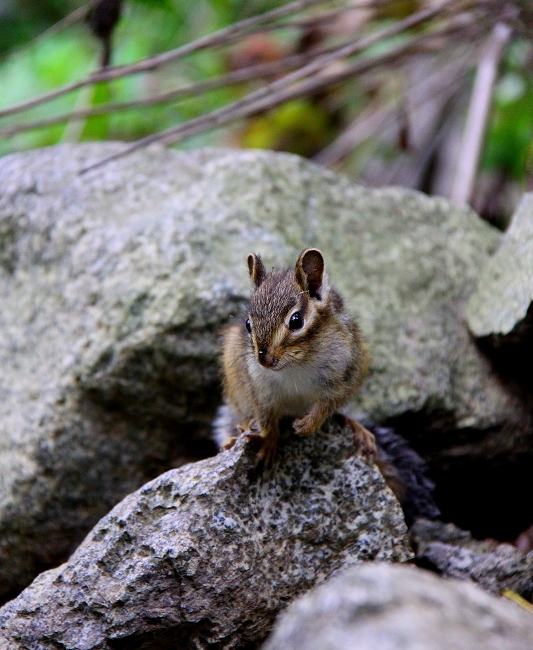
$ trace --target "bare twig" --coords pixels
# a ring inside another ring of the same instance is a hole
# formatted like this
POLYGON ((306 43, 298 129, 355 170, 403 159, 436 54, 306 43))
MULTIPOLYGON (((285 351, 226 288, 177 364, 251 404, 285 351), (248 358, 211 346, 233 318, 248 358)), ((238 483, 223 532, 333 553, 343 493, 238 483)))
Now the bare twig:
POLYGON ((286 29, 306 29, 318 25, 322 27, 335 21, 344 14, 348 14, 356 11, 360 12, 366 10, 371 12, 382 5, 382 0, 355 0, 329 10, 319 11, 314 12, 308 16, 303 16, 287 20, 281 24, 277 23, 263 26, 260 30, 266 32, 281 28, 286 29))
MULTIPOLYGON (((392 37, 405 30, 420 24, 439 14, 456 2, 456 0, 440 0, 431 6, 419 11, 400 21, 371 35, 336 49, 330 53, 317 57, 308 64, 263 87, 239 100, 177 126, 141 139, 125 147, 121 152, 105 158, 83 169, 81 174, 157 141, 163 141, 168 144, 176 142, 210 128, 217 127, 258 111, 270 108, 291 99, 341 81, 371 66, 377 65, 376 60, 381 58, 387 60, 388 55, 369 58, 346 67, 342 72, 325 76, 323 71, 331 64, 360 52, 376 43, 392 37), (312 75, 316 75, 306 84, 299 84, 293 89, 287 88, 292 84, 312 75)), ((412 43, 399 47, 396 51, 406 51, 412 48, 412 43)))
POLYGON ((147 58, 134 64, 118 66, 111 66, 102 71, 90 75, 86 78, 66 85, 34 98, 0 110, 0 117, 4 117, 42 104, 58 98, 86 86, 108 81, 143 72, 151 71, 169 62, 209 47, 216 47, 230 43, 245 34, 249 34, 253 28, 263 24, 297 12, 314 5, 323 4, 332 0, 296 0, 281 7, 233 24, 214 33, 200 38, 177 48, 155 56, 147 58))
MULTIPOLYGON (((397 98, 384 106, 383 97, 378 97, 340 134, 336 140, 313 157, 313 161, 324 166, 330 166, 340 161, 361 143, 370 138, 377 132, 388 126, 393 120, 397 119, 398 103, 397 98)), ((463 56, 456 60, 444 65, 428 77, 414 85, 410 90, 410 100, 418 105, 422 105, 438 96, 447 95, 454 92, 460 82, 464 79, 467 63, 467 57, 463 56)))
MULTIPOLYGON (((15 125, 0 129, 0 137, 8 138, 32 130, 44 128, 70 121, 81 120, 96 116, 122 111, 142 108, 177 100, 186 97, 193 97, 208 91, 247 81, 275 75, 303 64, 333 50, 331 48, 318 51, 312 51, 291 55, 279 60, 255 65, 233 71, 215 78, 137 100, 118 103, 111 103, 84 110, 76 110, 57 116, 15 125)), ((458 35, 452 24, 443 31, 437 31, 432 36, 443 36, 452 37, 458 35)), ((462 31, 469 23, 463 17, 458 28, 462 31)), ((345 43, 337 47, 344 47, 345 43)))
POLYGON ((53 117, 10 126, 0 130, 0 137, 8 138, 21 133, 36 129, 44 128, 69 121, 80 120, 96 116, 127 110, 137 109, 153 105, 161 104, 187 97, 192 97, 216 89, 278 74, 284 71, 292 69, 313 59, 318 55, 331 51, 331 48, 320 52, 315 51, 292 55, 276 61, 258 64, 235 70, 212 79, 188 85, 172 90, 137 100, 127 102, 111 103, 84 110, 76 110, 53 117))
POLYGON ((479 61, 465 127, 455 176, 450 195, 450 201, 455 205, 461 206, 469 203, 472 196, 481 150, 488 121, 494 85, 500 60, 512 33, 511 27, 504 23, 498 23, 494 27, 486 47, 479 61))

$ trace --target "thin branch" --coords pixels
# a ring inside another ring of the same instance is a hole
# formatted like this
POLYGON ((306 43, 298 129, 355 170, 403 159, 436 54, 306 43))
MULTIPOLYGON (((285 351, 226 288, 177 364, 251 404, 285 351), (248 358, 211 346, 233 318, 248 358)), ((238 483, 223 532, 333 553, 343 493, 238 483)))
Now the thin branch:
MULTIPOLYGON (((328 48, 320 51, 314 51, 291 55, 277 61, 259 64, 236 70, 212 79, 189 85, 142 99, 118 103, 112 103, 83 110, 72 111, 61 115, 11 126, 0 130, 0 137, 8 138, 32 130, 46 128, 69 121, 80 120, 125 110, 138 109, 177 100, 184 97, 192 97, 216 89, 230 85, 278 74, 287 69, 292 69, 317 57, 332 52, 335 48, 328 48)), ((440 35, 453 36, 458 34, 452 26, 446 28, 445 32, 437 32, 431 36, 440 35)), ((467 24, 464 18, 460 18, 459 29, 463 29, 467 24)), ((342 43, 339 47, 344 47, 348 43, 342 43)))
POLYGON ((218 127, 259 111, 268 109, 306 93, 311 93, 328 86, 337 83, 408 52, 414 47, 412 43, 405 44, 384 55, 377 55, 348 65, 340 72, 325 74, 324 68, 330 64, 369 47, 379 41, 390 37, 407 28, 421 23, 440 12, 443 8, 452 4, 455 0, 443 0, 430 9, 423 10, 373 35, 337 49, 330 54, 319 57, 309 64, 290 74, 247 95, 242 99, 166 130, 143 138, 127 146, 120 152, 100 160, 81 170, 81 174, 155 142, 175 143, 210 128, 218 127), (313 74, 312 78, 289 89, 291 84, 313 74))
MULTIPOLYGON (((376 132, 388 127, 389 123, 396 118, 398 111, 397 97, 384 106, 382 96, 378 98, 368 105, 336 139, 312 158, 313 161, 324 166, 330 166, 339 162, 360 144, 372 137, 376 132)), ((449 63, 444 65, 429 76, 416 84, 410 89, 411 99, 417 105, 422 105, 440 95, 453 93, 457 87, 458 81, 464 79, 467 62, 470 56, 462 56, 449 63), (434 90, 435 84, 439 90, 434 90)))
MULTIPOLYGON (((129 110, 169 102, 185 97, 191 97, 211 90, 278 73, 337 50, 335 48, 321 50, 292 55, 278 61, 260 64, 231 72, 216 78, 183 87, 143 99, 94 107, 86 110, 73 111, 58 116, 10 126, 0 130, 0 137, 9 138, 21 133, 36 129, 45 128, 68 121, 79 120, 124 110, 129 110)), ((465 21, 463 17, 460 22, 461 27, 465 25, 465 21)), ((349 43, 344 43, 336 48, 345 47, 349 43)), ((454 34, 450 29, 449 34, 454 34)))
POLYGON ((350 13, 354 11, 369 10, 379 8, 382 4, 382 0, 369 0, 363 1, 359 0, 328 10, 326 10, 301 17, 287 20, 281 24, 277 23, 263 26, 260 30, 267 32, 276 29, 305 29, 317 25, 327 24, 332 22, 343 14, 350 13))
POLYGON ((177 48, 132 64, 119 66, 111 66, 84 79, 71 83, 39 96, 0 110, 0 118, 34 107, 58 98, 88 85, 109 81, 131 75, 154 70, 164 64, 209 47, 225 45, 245 34, 249 34, 251 29, 264 23, 272 21, 314 5, 321 4, 332 0, 296 0, 281 7, 233 24, 218 31, 195 40, 177 48))
MULTIPOLYGON (((325 71, 320 72, 289 87, 256 101, 250 105, 244 106, 233 115, 226 115, 213 121, 208 128, 217 128, 228 123, 275 107, 292 99, 305 97, 342 82, 353 77, 385 65, 390 65, 391 61, 399 62, 405 56, 420 53, 420 49, 415 47, 410 43, 397 48, 394 52, 365 59, 361 59, 339 71, 325 73, 325 71)), ((195 119, 179 126, 183 128, 177 135, 174 129, 169 129, 163 136, 157 139, 167 145, 174 144, 199 133, 206 129, 205 124, 195 123, 195 119)), ((120 153, 115 157, 121 157, 120 153)))
POLYGON ((85 119, 91 117, 127 110, 137 109, 153 105, 162 104, 185 97, 192 97, 215 89, 275 75, 294 68, 313 59, 318 55, 331 51, 331 47, 320 52, 315 51, 292 55, 276 61, 258 64, 235 70, 212 79, 188 85, 172 90, 137 100, 127 102, 111 103, 84 110, 77 110, 49 118, 10 126, 0 130, 0 137, 8 138, 21 133, 36 129, 45 128, 68 121, 85 119))
POLYGON ((498 23, 494 27, 486 47, 478 64, 477 72, 471 96, 464 133, 455 176, 450 195, 451 204, 462 206, 469 203, 473 190, 483 142, 488 122, 493 90, 497 74, 499 63, 512 32, 511 27, 504 23, 498 23))

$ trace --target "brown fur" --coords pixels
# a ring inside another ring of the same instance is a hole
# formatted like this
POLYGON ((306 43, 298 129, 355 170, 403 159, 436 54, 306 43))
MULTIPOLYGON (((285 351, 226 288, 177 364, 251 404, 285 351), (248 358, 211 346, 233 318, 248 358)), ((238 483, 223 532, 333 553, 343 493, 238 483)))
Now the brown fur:
MULTIPOLYGON (((308 435, 319 429, 326 418, 344 405, 359 389, 367 373, 368 352, 358 325, 347 311, 339 294, 328 286, 325 274, 323 256, 317 249, 308 249, 299 256, 294 269, 267 273, 259 255, 248 255, 248 267, 254 290, 249 306, 250 334, 244 323, 234 324, 225 331, 223 351, 224 392, 226 405, 248 437, 260 437, 262 445, 256 461, 263 460, 268 467, 273 461, 276 453, 280 418, 286 416, 295 417, 293 425, 296 435, 308 435), (296 311, 304 321, 301 329, 290 329, 290 318, 296 311)), ((375 450, 372 435, 355 427, 354 432, 364 448, 371 456, 375 450)), ((226 434, 233 439, 236 432, 229 430, 226 434)))

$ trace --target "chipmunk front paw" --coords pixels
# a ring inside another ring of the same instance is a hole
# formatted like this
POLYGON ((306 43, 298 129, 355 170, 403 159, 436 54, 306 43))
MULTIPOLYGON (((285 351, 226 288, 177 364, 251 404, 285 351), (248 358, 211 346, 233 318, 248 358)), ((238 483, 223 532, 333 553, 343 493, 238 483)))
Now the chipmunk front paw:
POLYGON ((293 421, 293 428, 296 435, 301 436, 306 436, 315 433, 317 428, 314 419, 309 416, 303 416, 302 418, 298 418, 293 421))
POLYGON ((231 449, 235 444, 238 438, 238 436, 229 436, 222 444, 222 449, 226 450, 226 451, 231 449))
POLYGON ((277 439, 271 437, 267 437, 262 439, 261 447, 255 458, 255 468, 262 462, 265 469, 269 469, 273 464, 277 455, 277 439))
POLYGON ((244 433, 245 437, 249 440, 258 442, 260 446, 259 450, 255 457, 254 464, 256 468, 262 463, 263 467, 267 469, 272 466, 277 455, 278 439, 277 435, 258 430, 257 424, 250 422, 250 429, 244 433))
POLYGON ((227 438, 222 444, 222 449, 227 450, 231 449, 235 444, 240 435, 244 435, 243 434, 249 438, 255 436, 256 427, 255 422, 252 418, 248 423, 238 423, 235 427, 235 431, 236 435, 232 435, 227 438))

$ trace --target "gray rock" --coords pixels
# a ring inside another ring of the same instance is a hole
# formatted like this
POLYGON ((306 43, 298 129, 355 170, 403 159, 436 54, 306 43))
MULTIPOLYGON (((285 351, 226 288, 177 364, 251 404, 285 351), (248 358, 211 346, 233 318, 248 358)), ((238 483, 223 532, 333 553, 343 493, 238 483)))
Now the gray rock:
POLYGON ((293 603, 277 622, 273 633, 262 649, 267 650, 400 650, 408 649, 425 650, 529 650, 533 645, 533 617, 514 603, 488 595, 472 584, 451 580, 446 580, 414 567, 373 564, 351 569, 329 581, 293 603))
POLYGON ((208 429, 218 389, 218 327, 240 303, 220 272, 201 252, 206 233, 190 208, 181 210, 180 194, 201 175, 199 163, 166 165, 167 153, 148 154, 91 178, 76 176, 83 160, 116 147, 89 146, 61 147, 7 157, 0 161, 1 192, 0 201, 1 260, 0 375, 0 598, 28 584, 38 571, 65 559, 96 521, 127 494, 169 467, 209 453, 197 450, 199 436, 208 429))
POLYGON ((473 581, 486 591, 495 595, 501 594, 504 589, 510 589, 529 601, 533 596, 533 552, 526 556, 509 544, 501 544, 493 540, 476 540, 468 533, 449 523, 419 519, 413 526, 410 532, 411 540, 416 553, 416 560, 424 566, 430 568, 447 577, 473 581))
POLYGON ((422 439, 427 432, 439 431, 425 447, 435 449, 433 460, 441 465, 470 457, 504 456, 529 449, 531 419, 520 398, 494 375, 489 361, 478 351, 462 321, 463 306, 474 285, 479 268, 498 243, 501 236, 471 212, 451 207, 446 201, 399 189, 367 190, 294 156, 264 152, 205 151, 182 153, 156 148, 142 151, 81 176, 76 172, 86 164, 116 150, 119 145, 97 143, 57 147, 9 156, 0 160, 0 365, 0 596, 22 587, 41 569, 63 560, 95 522, 123 496, 163 470, 211 452, 204 439, 219 395, 217 354, 221 324, 241 315, 250 290, 244 259, 251 249, 264 254, 267 264, 286 266, 307 245, 323 249, 331 276, 368 335, 373 357, 371 375, 355 408, 376 421, 417 417, 417 426, 404 429, 422 439), (476 430, 475 444, 469 444, 469 431, 476 430), (506 445, 500 444, 504 426, 506 445))
POLYGON ((252 464, 257 450, 241 436, 234 448, 217 456, 167 472, 126 498, 101 520, 66 564, 40 575, 20 596, 0 609, 0 641, 17 648, 86 650, 114 648, 160 648, 250 647, 264 638, 281 608, 296 596, 328 578, 335 570, 372 559, 401 561, 411 556, 406 546, 406 529, 400 507, 375 467, 357 455, 353 433, 330 422, 321 433, 300 439, 290 433, 284 437, 275 468, 255 477, 252 464))
POLYGON ((497 251, 484 265, 480 275, 477 289, 472 295, 467 306, 467 316, 469 329, 476 337, 499 336, 504 338, 510 335, 515 339, 522 338, 533 339, 532 315, 528 316, 533 300, 533 193, 525 194, 516 211, 497 251))

